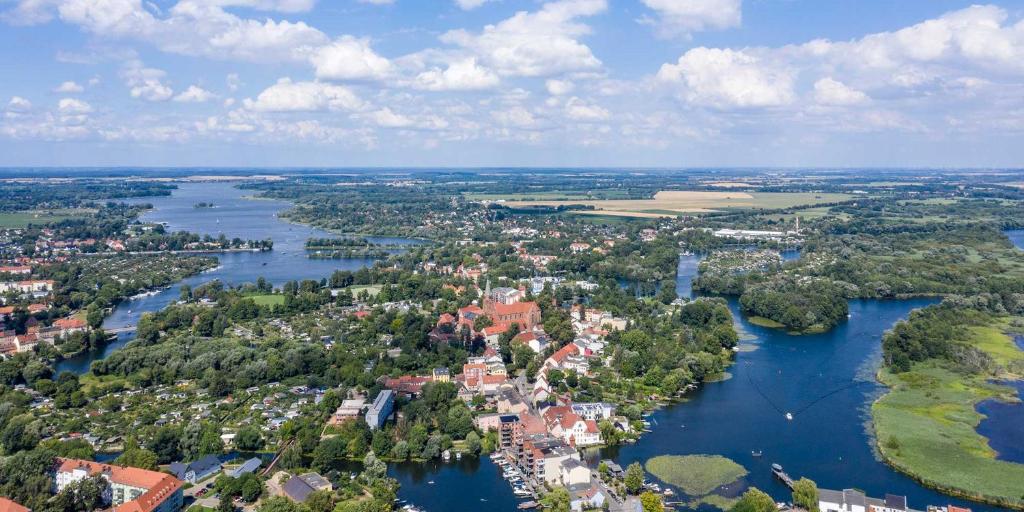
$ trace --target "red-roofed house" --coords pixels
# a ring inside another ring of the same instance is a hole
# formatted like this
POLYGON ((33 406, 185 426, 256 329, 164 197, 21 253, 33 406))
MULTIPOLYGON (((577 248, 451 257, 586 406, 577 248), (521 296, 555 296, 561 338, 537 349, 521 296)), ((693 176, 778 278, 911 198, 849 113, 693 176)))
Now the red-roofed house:
POLYGON ((433 381, 433 377, 425 377, 405 375, 400 377, 386 380, 384 385, 386 389, 392 390, 399 394, 415 398, 420 394, 424 385, 429 382, 433 381))
POLYGON ((0 497, 0 512, 31 512, 31 510, 7 498, 0 497))
POLYGON ((595 445, 602 443, 600 432, 596 422, 592 420, 586 420, 574 412, 570 406, 554 406, 546 408, 542 416, 550 434, 560 438, 571 445, 579 447, 595 445))
POLYGON ((72 333, 86 331, 88 327, 87 323, 82 319, 71 317, 67 317, 65 318, 60 318, 53 322, 53 327, 59 329, 61 336, 66 336, 72 333))
POLYGON ((182 481, 168 474, 131 467, 113 465, 82 460, 58 458, 58 465, 55 472, 54 481, 55 492, 59 492, 70 484, 90 477, 99 476, 103 478, 110 484, 109 497, 113 512, 178 512, 183 505, 182 481))

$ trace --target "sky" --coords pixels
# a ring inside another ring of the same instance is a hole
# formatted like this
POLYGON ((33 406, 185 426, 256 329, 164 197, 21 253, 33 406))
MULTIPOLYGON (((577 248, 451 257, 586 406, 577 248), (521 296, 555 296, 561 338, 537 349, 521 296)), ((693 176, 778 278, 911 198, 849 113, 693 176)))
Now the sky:
POLYGON ((0 166, 476 167, 480 166, 571 167, 1024 167, 1024 0, 977 3, 941 0, 0 0, 0 166))

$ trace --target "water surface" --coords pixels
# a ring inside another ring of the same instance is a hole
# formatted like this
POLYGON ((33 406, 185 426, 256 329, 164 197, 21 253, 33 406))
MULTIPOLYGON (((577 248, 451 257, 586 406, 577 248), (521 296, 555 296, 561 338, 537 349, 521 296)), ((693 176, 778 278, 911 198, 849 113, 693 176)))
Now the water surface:
MULTIPOLYGON (((170 196, 133 198, 124 202, 152 204, 154 208, 142 215, 141 220, 148 222, 164 222, 168 231, 185 231, 216 237, 223 234, 229 239, 258 240, 271 239, 274 243, 274 250, 266 252, 231 252, 217 255, 219 266, 207 272, 191 277, 153 294, 122 302, 104 321, 103 328, 116 329, 135 325, 142 313, 160 310, 179 299, 181 286, 186 284, 193 287, 216 279, 230 285, 253 283, 261 276, 277 286, 289 280, 326 279, 336 270, 355 270, 373 264, 375 260, 370 258, 334 259, 311 259, 307 257, 304 246, 307 239, 338 237, 326 231, 290 223, 278 218, 278 214, 291 207, 289 202, 249 198, 255 192, 238 189, 231 183, 183 183, 170 196), (214 203, 214 208, 194 208, 198 202, 214 203)), ((82 374, 88 371, 92 361, 103 358, 132 339, 134 332, 118 334, 118 339, 99 350, 83 354, 57 363, 56 372, 67 371, 82 374)), ((415 245, 426 243, 422 240, 388 237, 366 237, 373 243, 415 245)))

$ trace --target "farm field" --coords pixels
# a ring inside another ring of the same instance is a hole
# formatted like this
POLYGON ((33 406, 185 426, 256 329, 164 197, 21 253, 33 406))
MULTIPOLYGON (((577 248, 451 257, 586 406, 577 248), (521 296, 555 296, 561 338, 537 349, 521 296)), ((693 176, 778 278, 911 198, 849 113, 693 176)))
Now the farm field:
POLYGON ((79 209, 59 209, 55 210, 36 210, 0 213, 0 228, 26 228, 29 224, 40 225, 52 222, 57 222, 73 218, 80 217, 91 214, 93 210, 79 209))
POLYGON ((648 217, 653 218, 671 216, 684 213, 706 213, 729 209, 770 209, 787 208, 804 205, 845 201, 853 197, 852 195, 833 193, 792 193, 724 191, 660 191, 652 199, 630 200, 592 200, 588 199, 572 200, 507 200, 506 205, 514 207, 543 206, 554 207, 572 205, 593 206, 595 210, 573 212, 591 215, 613 215, 633 217, 648 217))

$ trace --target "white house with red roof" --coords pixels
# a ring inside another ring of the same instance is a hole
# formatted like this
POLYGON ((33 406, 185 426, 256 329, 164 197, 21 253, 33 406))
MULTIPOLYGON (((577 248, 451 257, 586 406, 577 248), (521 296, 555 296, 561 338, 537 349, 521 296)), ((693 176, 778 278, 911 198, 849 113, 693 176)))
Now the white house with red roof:
POLYGON ((99 476, 108 482, 110 487, 104 496, 112 507, 112 512, 178 512, 183 505, 182 481, 169 474, 137 468, 82 460, 58 458, 58 463, 54 476, 54 492, 58 493, 70 484, 87 478, 99 476))

